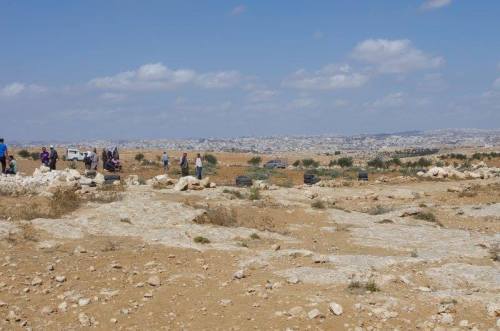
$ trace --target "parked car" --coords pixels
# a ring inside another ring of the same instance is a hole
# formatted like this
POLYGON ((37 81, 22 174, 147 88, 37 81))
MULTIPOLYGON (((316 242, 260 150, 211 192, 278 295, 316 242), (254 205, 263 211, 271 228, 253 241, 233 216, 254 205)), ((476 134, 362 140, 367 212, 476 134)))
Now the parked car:
POLYGON ((277 168, 284 169, 287 167, 286 163, 280 160, 270 160, 264 164, 264 167, 269 169, 273 169, 277 168))
POLYGON ((236 182, 236 186, 242 187, 247 186, 247 187, 252 186, 253 182, 251 178, 247 176, 237 176, 235 182, 236 182))
POLYGON ((304 184, 311 185, 313 185, 319 182, 321 180, 317 176, 313 174, 305 173, 304 176, 304 184))
POLYGON ((363 170, 358 172, 358 180, 361 181, 361 180, 364 181, 368 181, 368 172, 363 170))
POLYGON ((69 148, 66 152, 66 160, 71 161, 83 161, 86 155, 86 154, 81 152, 77 149, 69 148))

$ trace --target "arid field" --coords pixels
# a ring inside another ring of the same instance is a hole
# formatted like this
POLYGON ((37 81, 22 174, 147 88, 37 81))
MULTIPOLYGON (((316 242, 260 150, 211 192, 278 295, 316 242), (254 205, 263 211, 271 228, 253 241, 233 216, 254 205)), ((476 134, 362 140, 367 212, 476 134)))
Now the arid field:
MULTIPOLYGON (((431 163, 426 164, 417 157, 402 158, 379 166, 368 166, 371 157, 354 153, 334 155, 263 155, 261 164, 276 157, 289 163, 286 169, 268 170, 248 164, 252 154, 212 153, 218 162, 205 167, 206 181, 179 180, 178 152, 170 152, 171 167, 166 177, 158 160, 161 150, 127 150, 120 153, 124 166, 120 180, 110 185, 85 177, 83 164, 60 161, 56 174, 39 171, 39 161, 16 156, 22 176, 0 178, 0 330, 74 330, 90 328, 100 330, 483 330, 500 330, 500 157, 486 155, 473 157, 473 153, 490 153, 490 150, 452 150, 422 157, 431 163), (255 179, 252 187, 235 187, 235 176, 246 175, 255 179), (308 170, 322 180, 314 185, 303 185, 303 175, 308 170), (360 167, 369 171, 369 181, 356 180, 360 167), (340 168, 338 159, 352 157, 352 164, 340 168), (295 160, 313 159, 318 165, 302 161, 292 167, 295 160)), ((195 153, 189 152, 192 173, 195 153)))

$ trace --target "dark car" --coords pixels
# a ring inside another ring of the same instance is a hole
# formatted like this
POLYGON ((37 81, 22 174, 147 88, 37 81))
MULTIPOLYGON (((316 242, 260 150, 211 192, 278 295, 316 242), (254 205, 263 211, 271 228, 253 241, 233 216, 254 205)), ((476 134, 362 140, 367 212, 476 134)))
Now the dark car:
POLYGON ((253 182, 251 178, 247 176, 237 176, 235 182, 236 182, 236 186, 242 187, 247 186, 247 187, 252 186, 253 182))
POLYGON ((305 173, 304 176, 304 184, 311 185, 313 185, 319 182, 320 180, 316 175, 312 174, 305 173))
POLYGON ((368 181, 368 172, 363 170, 358 172, 358 180, 361 181, 368 181))
POLYGON ((264 167, 270 169, 277 169, 275 168, 285 169, 287 165, 283 161, 279 160, 270 160, 264 164, 264 167))

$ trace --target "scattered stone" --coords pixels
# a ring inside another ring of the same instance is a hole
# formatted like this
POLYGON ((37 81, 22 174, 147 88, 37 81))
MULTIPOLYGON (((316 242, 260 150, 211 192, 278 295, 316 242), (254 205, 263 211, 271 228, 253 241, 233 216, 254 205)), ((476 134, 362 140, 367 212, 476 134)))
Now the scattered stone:
POLYGON ((86 314, 82 312, 78 315, 78 319, 80 323, 81 326, 86 327, 90 327, 92 323, 91 322, 91 318, 86 314))
POLYGON ((34 277, 31 283, 32 286, 37 286, 42 285, 43 281, 40 277, 34 277))
POLYGON ((61 275, 60 276, 56 276, 55 279, 57 282, 62 283, 66 281, 66 277, 61 275))
POLYGON ((87 305, 92 301, 88 298, 80 298, 78 301, 78 305, 81 306, 85 306, 87 305))
POLYGON ((44 306, 41 310, 41 314, 44 315, 49 315, 53 313, 54 311, 54 309, 52 307, 48 306, 44 306))
POLYGON ((307 314, 309 319, 324 318, 324 315, 316 308, 308 312, 308 314, 307 314))
POLYGON ((287 282, 290 284, 297 284, 301 281, 300 280, 297 276, 293 275, 291 276, 287 279, 287 282))
POLYGON ((152 276, 147 280, 147 282, 148 284, 154 287, 157 287, 161 285, 161 282, 160 277, 159 277, 156 275, 152 276))
POLYGON ((246 277, 245 271, 242 269, 237 271, 233 274, 233 278, 236 279, 241 279, 246 277))
POLYGON ((65 301, 61 303, 58 306, 58 311, 62 312, 66 312, 68 309, 68 305, 65 301))
POLYGON ((232 300, 228 299, 223 299, 219 301, 220 305, 225 306, 231 305, 232 304, 232 300))
POLYGON ((329 308, 332 313, 337 316, 341 315, 343 312, 343 308, 340 304, 333 302, 332 301, 329 305, 329 308))

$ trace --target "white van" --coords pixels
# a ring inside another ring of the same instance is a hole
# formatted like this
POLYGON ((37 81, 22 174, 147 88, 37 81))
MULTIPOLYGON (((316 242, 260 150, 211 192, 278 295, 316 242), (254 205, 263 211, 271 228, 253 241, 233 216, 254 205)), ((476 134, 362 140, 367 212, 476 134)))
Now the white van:
POLYGON ((83 161, 85 157, 85 153, 80 152, 78 149, 67 149, 66 156, 66 160, 71 161, 83 161))

